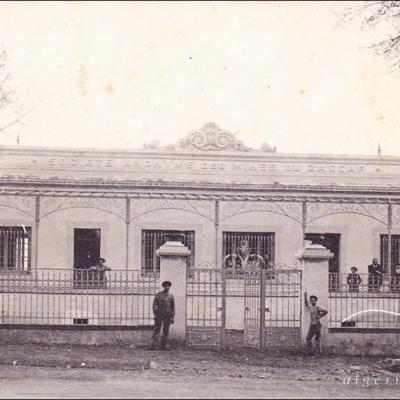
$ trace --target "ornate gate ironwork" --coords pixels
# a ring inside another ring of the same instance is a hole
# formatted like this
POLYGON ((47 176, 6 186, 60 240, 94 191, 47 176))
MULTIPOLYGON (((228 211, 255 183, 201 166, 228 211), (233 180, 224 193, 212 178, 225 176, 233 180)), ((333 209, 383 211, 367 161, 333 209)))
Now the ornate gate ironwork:
POLYGON ((298 347, 301 343, 301 310, 302 276, 300 270, 248 270, 244 271, 245 289, 244 343, 248 346, 260 348, 273 347, 298 347))
POLYGON ((301 345, 301 300, 302 286, 301 271, 294 269, 247 269, 240 271, 234 277, 229 269, 205 268, 191 269, 187 281, 187 345, 191 347, 217 347, 225 345, 226 325, 226 305, 227 297, 232 298, 232 290, 242 288, 235 296, 244 299, 244 326, 243 345, 257 348, 274 347, 295 347, 301 345), (227 278, 229 282, 227 294, 227 278))
MULTIPOLYGON (((261 328, 261 317, 262 313, 260 311, 262 306, 261 283, 261 277, 266 274, 261 274, 262 270, 244 270, 244 293, 245 301, 244 324, 244 346, 260 348, 261 328)), ((265 295, 264 297, 264 309, 265 307, 265 295)))
POLYGON ((220 346, 224 343, 225 323, 225 312, 226 308, 225 303, 226 298, 225 293, 226 288, 225 281, 225 275, 223 269, 200 268, 190 269, 190 274, 187 279, 187 345, 193 347, 213 347, 220 346))

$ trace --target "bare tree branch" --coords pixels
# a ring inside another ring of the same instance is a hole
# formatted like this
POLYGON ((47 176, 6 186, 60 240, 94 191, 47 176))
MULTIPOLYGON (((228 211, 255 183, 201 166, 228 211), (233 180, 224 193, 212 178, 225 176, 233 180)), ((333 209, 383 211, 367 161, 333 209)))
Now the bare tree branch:
POLYGON ((5 133, 3 132, 12 126, 18 123, 27 115, 31 112, 33 111, 31 110, 30 110, 26 112, 12 121, 5 125, 0 127, 0 133, 5 133))
MULTIPOLYGON (((10 106, 15 100, 14 96, 14 92, 8 87, 8 83, 10 76, 9 72, 7 70, 7 54, 4 48, 0 47, 0 111, 4 110, 10 106)), ((11 117, 7 118, 12 120, 0 126, 0 134, 9 134, 7 130, 13 126, 21 122, 24 117, 29 114, 33 110, 29 110, 21 114, 13 119, 11 117)))
POLYGON ((374 49, 377 54, 388 58, 393 66, 397 68, 400 64, 400 0, 392 1, 362 1, 346 8, 342 20, 343 24, 354 23, 358 23, 362 30, 374 29, 375 30, 382 29, 383 34, 387 37, 383 39, 372 43, 369 47, 374 49))

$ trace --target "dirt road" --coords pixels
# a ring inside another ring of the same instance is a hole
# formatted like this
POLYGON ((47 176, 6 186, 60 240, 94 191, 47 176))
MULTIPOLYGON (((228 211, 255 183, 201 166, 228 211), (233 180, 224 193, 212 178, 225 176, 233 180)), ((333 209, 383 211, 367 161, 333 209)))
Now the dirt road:
POLYGON ((0 398, 208 398, 337 398, 398 398, 400 390, 400 374, 384 370, 381 358, 333 357, 308 357, 297 354, 272 354, 254 350, 208 351, 177 350, 169 352, 154 352, 142 348, 91 346, 77 346, 3 345, 0 349, 0 398))
POLYGON ((0 397, 16 399, 25 398, 35 399, 40 398, 156 398, 234 398, 238 399, 255 398, 398 398, 399 387, 375 387, 365 388, 353 386, 346 386, 340 382, 297 381, 281 377, 262 379, 212 376, 208 375, 198 376, 191 374, 174 374, 149 370, 144 372, 124 371, 61 369, 34 367, 17 367, 13 368, 0 366, 1 381, 0 397))

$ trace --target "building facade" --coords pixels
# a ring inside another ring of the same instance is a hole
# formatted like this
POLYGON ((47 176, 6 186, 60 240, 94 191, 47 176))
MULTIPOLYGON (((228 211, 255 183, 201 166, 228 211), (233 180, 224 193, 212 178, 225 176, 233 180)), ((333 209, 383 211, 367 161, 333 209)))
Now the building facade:
POLYGON ((171 234, 179 234, 192 253, 189 265, 217 267, 229 264, 229 254, 235 253, 243 240, 247 240, 252 253, 261 255, 266 262, 293 264, 295 254, 306 239, 323 244, 334 253, 329 272, 347 272, 353 266, 366 273, 372 258, 377 256, 389 273, 389 266, 400 262, 400 157, 335 156, 282 154, 264 143, 259 150, 248 148, 231 133, 223 130, 212 122, 173 145, 164 148, 153 144, 136 151, 69 149, 2 146, 0 164, 0 270, 17 273, 32 272, 40 268, 85 269, 96 263, 101 255, 112 269, 141 270, 145 272, 157 271, 159 264, 155 252, 171 234))

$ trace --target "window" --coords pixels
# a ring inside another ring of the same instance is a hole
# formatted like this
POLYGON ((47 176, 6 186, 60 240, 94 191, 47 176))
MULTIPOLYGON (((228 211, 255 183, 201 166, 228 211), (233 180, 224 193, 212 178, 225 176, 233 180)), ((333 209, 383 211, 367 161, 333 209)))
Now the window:
POLYGON ((146 272, 156 272, 160 271, 160 258, 156 256, 156 251, 170 238, 174 238, 179 237, 182 243, 191 251, 191 255, 188 259, 188 268, 190 268, 194 265, 195 253, 195 235, 194 231, 177 231, 147 230, 142 230, 142 269, 146 272))
MULTIPOLYGON (((250 254, 259 255, 264 258, 264 262, 273 262, 275 258, 275 233, 261 232, 223 232, 223 260, 228 256, 232 254, 238 254, 238 248, 246 241, 250 249, 250 254)), ((228 267, 243 267, 240 265, 228 265, 228 267)), ((236 263, 239 263, 239 259, 236 257, 236 263)))
MULTIPOLYGON (((394 267, 395 265, 400 264, 400 235, 391 235, 391 263, 392 269, 391 273, 393 274, 395 272, 394 267)), ((385 272, 387 272, 388 262, 388 235, 383 233, 380 237, 380 261, 382 265, 385 272)))
POLYGON ((31 227, 0 227, 0 271, 22 271, 29 272, 31 269, 31 227))
POLYGON ((73 324, 76 325, 87 325, 89 324, 89 320, 86 318, 74 318, 73 320, 73 324))

